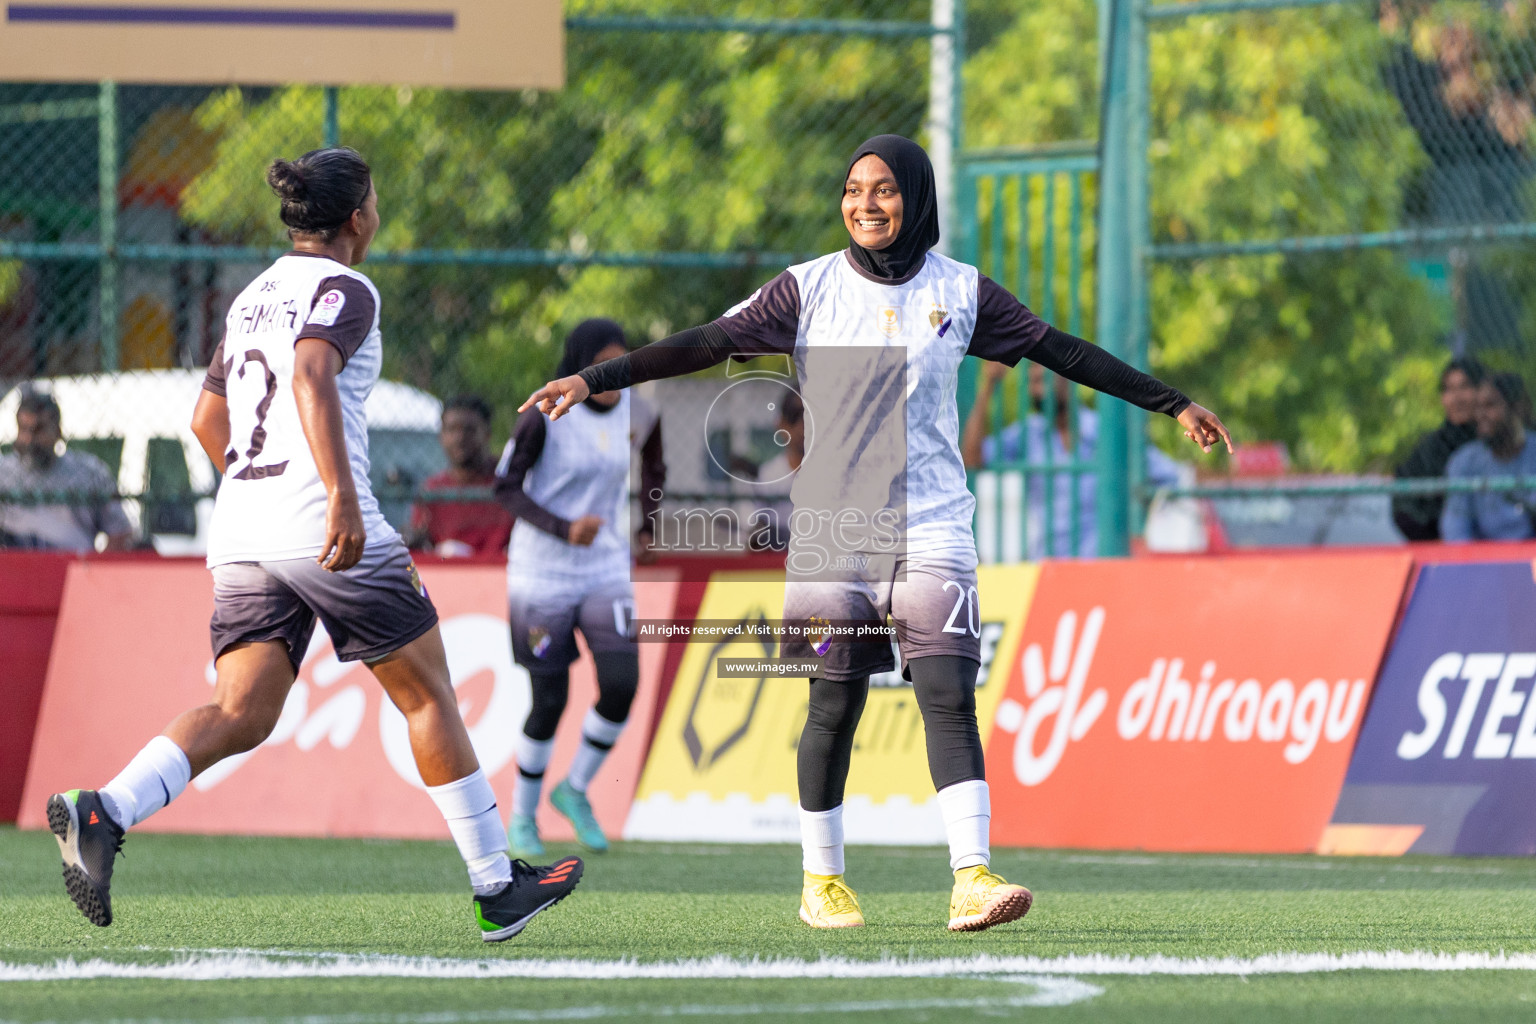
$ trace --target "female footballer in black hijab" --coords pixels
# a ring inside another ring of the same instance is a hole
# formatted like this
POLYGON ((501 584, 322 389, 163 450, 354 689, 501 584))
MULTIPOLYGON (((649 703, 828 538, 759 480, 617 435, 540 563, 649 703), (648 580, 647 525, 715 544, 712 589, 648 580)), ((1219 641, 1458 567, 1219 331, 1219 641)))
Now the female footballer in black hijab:
POLYGON ((924 724, 928 764, 948 842, 954 880, 948 916, 950 930, 979 930, 1016 920, 1028 912, 1032 894, 989 871, 990 802, 973 694, 981 656, 973 511, 960 452, 955 389, 960 363, 968 354, 1013 365, 1026 357, 1076 382, 1178 419, 1189 438, 1204 450, 1231 439, 1218 418, 1170 387, 1098 348, 1050 326, 977 269, 932 251, 939 238, 933 169, 920 145, 899 136, 879 134, 854 150, 842 182, 841 212, 851 240, 848 248, 787 269, 719 319, 545 385, 524 404, 557 419, 578 410, 588 395, 706 368, 734 355, 786 354, 794 357, 808 421, 816 426, 794 485, 783 619, 805 637, 781 642, 781 657, 812 662, 807 719, 796 753, 804 872, 799 917, 812 927, 850 927, 865 923, 857 898, 844 876, 843 798, 854 738, 872 675, 894 667, 888 638, 870 644, 843 640, 817 624, 832 621, 879 627, 890 619, 924 724), (892 462, 901 478, 888 478, 891 521, 900 522, 900 551, 888 559, 874 531, 850 540, 822 527, 828 504, 840 525, 854 508, 815 500, 828 486, 862 478, 892 462), (867 569, 818 572, 796 562, 798 554, 829 547, 867 569), (894 437, 902 456, 891 460, 888 444, 894 437))

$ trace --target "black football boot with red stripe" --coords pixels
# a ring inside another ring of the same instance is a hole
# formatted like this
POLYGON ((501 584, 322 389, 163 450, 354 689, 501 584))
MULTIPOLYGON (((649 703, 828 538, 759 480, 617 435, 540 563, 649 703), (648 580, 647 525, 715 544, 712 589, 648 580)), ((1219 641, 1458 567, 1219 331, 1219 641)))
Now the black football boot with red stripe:
POLYGON ((125 832, 108 814, 97 792, 92 790, 73 790, 49 797, 47 808, 49 826, 59 843, 63 864, 63 875, 69 895, 85 917, 99 927, 112 924, 110 886, 115 859, 122 846, 125 832))
POLYGON ((476 919, 485 942, 497 942, 513 937, 523 930, 538 913, 554 905, 574 890, 583 873, 583 863, 578 857, 568 857, 548 866, 537 867, 519 859, 511 860, 512 878, 499 892, 474 897, 476 919))

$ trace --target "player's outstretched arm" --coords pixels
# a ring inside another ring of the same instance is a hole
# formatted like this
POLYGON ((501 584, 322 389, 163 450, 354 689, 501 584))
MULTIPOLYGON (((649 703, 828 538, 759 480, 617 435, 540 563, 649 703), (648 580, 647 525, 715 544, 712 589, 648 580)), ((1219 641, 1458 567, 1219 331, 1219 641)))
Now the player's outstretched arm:
POLYGON ((718 364, 740 349, 719 324, 711 323, 688 329, 638 349, 623 356, 587 367, 576 375, 549 382, 530 396, 519 408, 519 413, 535 406, 552 420, 558 419, 593 393, 621 390, 642 382, 686 375, 718 364))

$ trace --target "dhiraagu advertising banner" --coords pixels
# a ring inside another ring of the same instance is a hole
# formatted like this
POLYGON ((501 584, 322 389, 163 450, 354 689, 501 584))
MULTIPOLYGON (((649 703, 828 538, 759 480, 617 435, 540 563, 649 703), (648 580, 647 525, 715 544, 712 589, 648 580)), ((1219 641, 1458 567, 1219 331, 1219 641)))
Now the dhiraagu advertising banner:
MULTIPOLYGON (((691 638, 681 661, 624 832, 630 839, 762 842, 798 841, 796 749, 807 711, 808 683, 803 676, 776 677, 766 674, 722 678, 716 668, 720 658, 776 658, 776 641, 751 627, 777 623, 783 611, 783 573, 766 574, 716 574, 710 580, 695 623, 742 623, 744 627, 716 640, 691 638)), ((857 733, 845 803, 845 833, 850 843, 942 843, 944 832, 927 766, 922 720, 911 687, 896 671, 872 677, 868 701, 857 733)), ((1012 663, 1039 574, 1034 565, 982 566, 978 571, 981 664, 977 687, 978 720, 985 745, 1007 673, 1001 667, 1012 663)))

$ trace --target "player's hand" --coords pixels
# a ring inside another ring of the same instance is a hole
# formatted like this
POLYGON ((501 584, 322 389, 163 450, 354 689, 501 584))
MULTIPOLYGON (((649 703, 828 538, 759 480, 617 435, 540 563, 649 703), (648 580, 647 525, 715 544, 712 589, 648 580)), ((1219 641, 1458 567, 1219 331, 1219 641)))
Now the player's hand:
POLYGON ((567 539, 569 543, 580 546, 591 546, 605 521, 600 517, 588 515, 579 518, 572 522, 567 539))
POLYGON ((366 533, 357 497, 353 492, 338 492, 329 496, 327 504, 325 545, 316 561, 329 572, 342 572, 356 565, 361 559, 366 541, 366 533))
POLYGON ((1231 435, 1216 415, 1198 404, 1192 403, 1178 415, 1177 420, 1184 428, 1185 436, 1201 447, 1204 452, 1210 452, 1213 445, 1224 442, 1229 453, 1233 453, 1233 444, 1231 435))
POLYGON ((576 405, 588 398, 590 393, 586 382, 578 375, 572 375, 548 383, 533 393, 518 409, 519 414, 531 407, 536 407, 552 421, 558 419, 567 413, 576 405))
POLYGON ((635 560, 638 565, 651 565, 657 561, 657 554, 654 548, 654 541, 653 534, 648 530, 642 530, 635 535, 634 552, 635 560))

